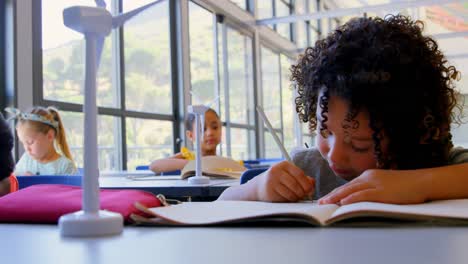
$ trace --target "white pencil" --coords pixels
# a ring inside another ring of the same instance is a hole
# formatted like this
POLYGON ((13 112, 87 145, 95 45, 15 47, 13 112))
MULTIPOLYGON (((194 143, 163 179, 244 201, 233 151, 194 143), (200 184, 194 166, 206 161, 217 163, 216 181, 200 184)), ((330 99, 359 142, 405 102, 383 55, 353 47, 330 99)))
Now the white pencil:
POLYGON ((290 162, 292 161, 289 155, 284 146, 274 131, 272 126, 264 112, 262 107, 258 105, 256 108, 258 112, 263 120, 268 129, 272 135, 274 140, 278 146, 283 155, 286 160, 290 162))

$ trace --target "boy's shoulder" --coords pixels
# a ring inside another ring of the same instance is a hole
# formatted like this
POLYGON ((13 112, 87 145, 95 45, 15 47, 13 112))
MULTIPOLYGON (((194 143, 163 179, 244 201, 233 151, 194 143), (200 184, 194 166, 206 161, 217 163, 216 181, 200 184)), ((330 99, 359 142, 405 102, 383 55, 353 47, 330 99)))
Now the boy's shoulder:
POLYGON ((449 164, 453 164, 468 163, 468 149, 461 147, 455 147, 451 149, 449 153, 449 164))
POLYGON ((322 158, 322 157, 319 151, 315 148, 296 148, 291 151, 291 156, 295 162, 296 158, 298 160, 307 159, 322 158))
POLYGON ((291 154, 292 160, 295 165, 299 167, 304 169, 308 167, 319 167, 324 164, 325 161, 318 150, 315 148, 299 148, 291 150, 291 154))

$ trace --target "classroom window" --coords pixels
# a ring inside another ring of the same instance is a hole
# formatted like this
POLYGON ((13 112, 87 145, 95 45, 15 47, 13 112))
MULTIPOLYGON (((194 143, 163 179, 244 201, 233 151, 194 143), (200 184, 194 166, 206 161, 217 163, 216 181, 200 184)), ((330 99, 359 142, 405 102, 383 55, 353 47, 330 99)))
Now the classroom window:
POLYGON ((231 135, 232 139, 231 144, 232 158, 238 160, 249 160, 255 158, 255 150, 254 148, 255 144, 252 144, 251 140, 256 136, 253 130, 244 129, 236 128, 231 128, 231 135))
POLYGON ((234 3, 243 9, 245 9, 246 11, 247 7, 247 2, 245 2, 249 0, 229 0, 234 3))
MULTIPOLYGON (((295 42, 299 49, 300 48, 306 48, 308 45, 308 24, 304 21, 300 21, 296 22, 296 27, 295 42)), ((303 14, 307 13, 307 8, 305 0, 296 0, 295 2, 295 6, 296 14, 303 14)))
MULTIPOLYGON (((84 87, 83 83, 84 69, 84 42, 83 35, 64 26, 62 13, 64 8, 76 5, 90 5, 89 1, 81 0, 66 0, 62 1, 42 0, 42 19, 42 47, 43 95, 44 99, 72 103, 82 104, 84 99, 84 87)), ((115 92, 108 92, 113 89, 112 82, 111 42, 108 37, 104 44, 101 61, 97 77, 97 103, 101 106, 116 106, 115 92)))
MULTIPOLYGON (((272 0, 265 0, 257 1, 259 0, 256 1, 257 7, 257 19, 265 19, 272 18, 274 13, 273 12, 273 4, 272 0)), ((268 27, 273 28, 275 27, 271 24, 269 24, 268 27)))
POLYGON ((192 2, 189 2, 189 31, 190 53, 190 73, 191 81, 192 103, 195 104, 205 104, 210 103, 217 97, 218 93, 214 80, 215 68, 214 60, 215 56, 214 51, 214 27, 213 14, 200 6, 192 2))
MULTIPOLYGON (((219 34, 219 48, 220 54, 219 58, 221 83, 221 88, 220 92, 221 98, 220 103, 221 107, 222 119, 228 123, 225 128, 227 136, 224 141, 227 146, 222 153, 236 159, 253 159, 256 151, 252 151, 255 145, 255 138, 252 133, 255 128, 254 115, 253 70, 252 66, 253 62, 252 39, 230 27, 226 25, 226 39, 223 43, 222 38, 223 34, 219 34), (224 42, 226 46, 227 54, 223 55, 223 46, 224 42), (244 137, 240 141, 239 134, 244 137)), ((221 33, 223 29, 221 25, 220 29, 221 33)))
MULTIPOLYGON (((291 14, 291 10, 290 6, 289 1, 281 0, 276 0, 275 5, 275 16, 277 17, 281 17, 288 16, 291 14)), ((290 29, 291 25, 292 24, 286 23, 281 23, 276 25, 276 29, 278 33, 279 34, 289 40, 291 39, 290 29)))
POLYGON ((468 148, 468 99, 468 93, 463 95, 465 102, 464 112, 462 120, 464 123, 460 125, 452 125, 451 132, 452 130, 453 140, 454 146, 461 146, 465 148, 468 148))
MULTIPOLYGON (((281 141, 283 137, 282 132, 281 96, 281 91, 280 62, 279 55, 275 53, 271 50, 263 46, 262 45, 261 52, 262 86, 262 94, 263 98, 262 103, 265 113, 270 121, 272 126, 281 141)), ((277 158, 282 156, 277 145, 273 140, 271 134, 265 126, 264 132, 265 138, 264 150, 265 150, 265 158, 277 158)))
POLYGON ((281 63, 281 81, 282 103, 282 109, 283 131, 283 142, 287 150, 290 150, 297 146, 297 142, 295 132, 295 114, 296 116, 294 97, 294 92, 291 85, 290 78, 290 71, 289 71, 292 61, 284 55, 280 55, 281 63))
MULTIPOLYGON (((121 143, 119 138, 121 123, 120 118, 106 115, 98 115, 98 143, 99 147, 98 149, 99 169, 105 171, 118 170, 122 167, 120 163, 121 157, 121 148, 120 150, 121 143)), ((67 142, 71 150, 74 160, 78 167, 83 167, 83 137, 84 133, 83 129, 84 115, 83 113, 75 112, 61 111, 61 115, 67 137, 67 142)))
MULTIPOLYGON (((125 86, 126 90, 125 97, 126 107, 128 110, 148 112, 163 114, 172 114, 172 108, 171 68, 171 62, 170 57, 171 51, 169 45, 169 5, 168 1, 165 1, 152 7, 137 16, 125 24, 124 30, 125 74, 125 86), (158 98, 166 98, 163 100, 154 100, 158 98)), ((123 1, 123 11, 126 12, 153 1, 147 0, 145 1, 123 1)))
POLYGON ((130 170, 134 170, 139 165, 148 165, 153 160, 167 157, 173 154, 173 135, 172 122, 167 121, 135 118, 126 118, 126 130, 127 152, 128 157, 127 168, 130 170))
POLYGON ((252 44, 251 38, 243 35, 236 31, 228 27, 227 37, 228 49, 228 59, 229 99, 230 101, 229 106, 230 122, 235 123, 253 125, 254 121, 253 115, 254 111, 253 102, 253 93, 252 44))
MULTIPOLYGON (((148 164, 152 159, 168 155, 173 152, 173 144, 174 135, 173 92, 171 70, 171 56, 169 26, 169 1, 164 1, 135 16, 124 25, 121 35, 119 30, 114 30, 105 40, 97 80, 97 102, 99 107, 98 126, 98 140, 99 166, 101 170, 133 169, 137 165, 148 164), (149 138, 147 130, 164 131, 151 136, 156 140, 149 138), (135 132, 135 127, 141 130, 135 132)), ((42 74, 42 97, 33 100, 43 105, 58 105, 63 115, 74 159, 79 167, 83 167, 83 115, 80 111, 84 95, 83 77, 84 63, 84 44, 83 35, 63 26, 62 12, 64 8, 76 5, 93 6, 94 2, 84 1, 60 1, 42 0, 42 74)), ((150 0, 122 1, 107 1, 107 9, 117 13, 115 6, 122 6, 121 12, 129 11, 155 1, 150 0)))

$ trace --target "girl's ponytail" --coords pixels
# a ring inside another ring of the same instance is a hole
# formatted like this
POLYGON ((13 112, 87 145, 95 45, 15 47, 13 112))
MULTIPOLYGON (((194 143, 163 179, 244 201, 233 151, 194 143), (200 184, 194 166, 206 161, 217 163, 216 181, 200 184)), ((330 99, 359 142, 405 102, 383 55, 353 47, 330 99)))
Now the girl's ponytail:
POLYGON ((47 110, 52 114, 53 118, 58 124, 56 131, 56 142, 60 150, 67 158, 73 162, 73 158, 72 157, 71 152, 66 139, 66 135, 65 131, 60 115, 58 111, 55 107, 49 107, 51 106, 47 107, 47 110))

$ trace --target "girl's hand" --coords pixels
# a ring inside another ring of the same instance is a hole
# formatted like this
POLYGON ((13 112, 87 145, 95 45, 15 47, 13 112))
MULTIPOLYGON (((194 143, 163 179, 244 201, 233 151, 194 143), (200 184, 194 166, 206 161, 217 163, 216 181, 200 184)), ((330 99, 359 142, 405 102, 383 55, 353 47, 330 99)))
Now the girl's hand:
POLYGON ((274 165, 265 173, 256 177, 256 196, 257 200, 275 202, 294 202, 302 199, 307 196, 313 194, 315 184, 315 180, 305 175, 303 171, 288 161, 283 161, 274 165))
POLYGON ((409 171, 387 170, 379 170, 373 169, 366 171, 350 182, 342 186, 337 188, 319 200, 319 204, 339 204, 343 205, 362 201, 401 204, 409 204, 426 202, 428 189, 424 187, 423 181, 424 175, 412 173, 409 171))

